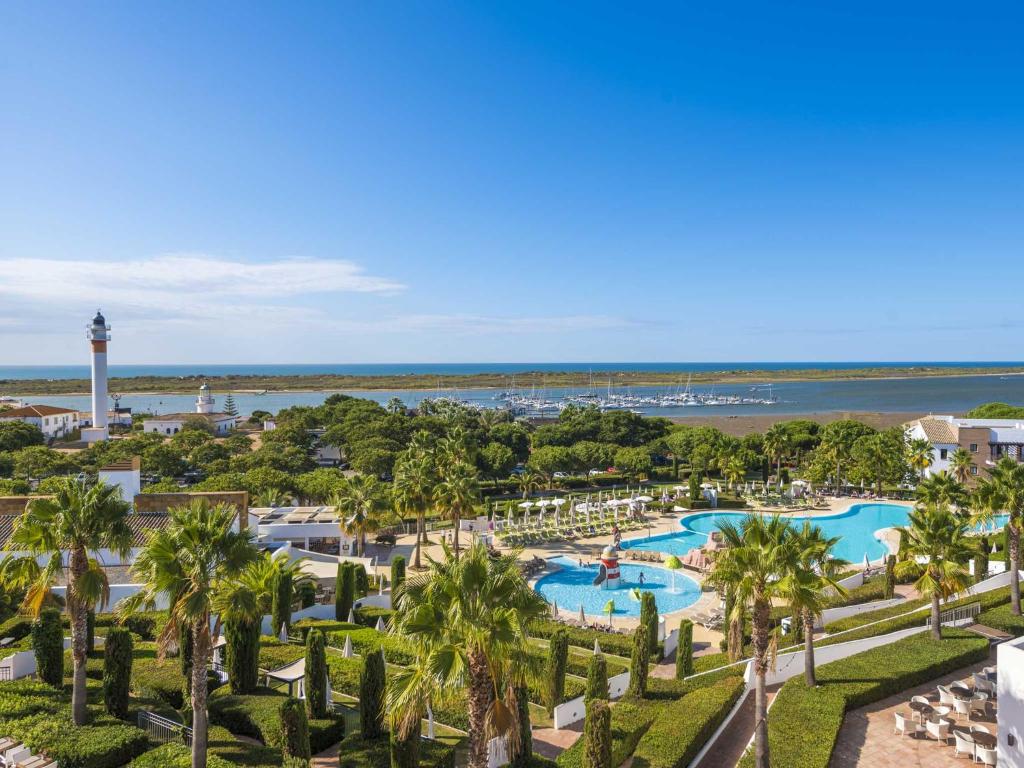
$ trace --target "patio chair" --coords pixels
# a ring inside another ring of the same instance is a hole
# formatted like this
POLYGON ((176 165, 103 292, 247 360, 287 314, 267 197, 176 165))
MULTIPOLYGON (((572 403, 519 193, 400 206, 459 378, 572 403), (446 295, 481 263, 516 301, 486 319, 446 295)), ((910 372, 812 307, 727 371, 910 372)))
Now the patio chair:
POLYGON ((966 716, 970 721, 971 715, 971 707, 969 701, 958 699, 954 699, 953 705, 956 714, 966 716))
POLYGON ((942 685, 937 685, 937 689, 939 696, 939 700, 941 704, 949 705, 953 705, 956 699, 952 694, 950 689, 946 686, 942 685))
POLYGON ((961 681, 955 681, 949 686, 951 691, 964 695, 969 696, 973 693, 970 687, 965 683, 961 681))
POLYGON ((973 678, 975 691, 983 692, 990 696, 994 696, 995 687, 991 681, 986 677, 978 673, 973 673, 973 678))
POLYGON ((942 719, 936 721, 928 721, 925 725, 927 737, 933 738, 938 742, 944 744, 948 741, 950 734, 950 721, 942 719))
POLYGON ((975 761, 981 764, 991 766, 997 766, 997 750, 983 747, 979 745, 976 745, 975 752, 975 761))
POLYGON ((895 723, 894 734, 910 735, 915 737, 922 732, 922 728, 920 724, 906 718, 904 714, 899 712, 894 713, 895 723))
POLYGON ((984 717, 988 715, 988 695, 984 693, 976 693, 968 703, 970 712, 980 711, 984 717))
POLYGON ((961 753, 969 755, 973 759, 975 752, 975 744, 968 734, 961 731, 953 731, 954 741, 954 758, 958 757, 961 753))
MULTIPOLYGON (((924 714, 922 711, 914 710, 912 712, 912 719, 918 722, 924 723, 924 714)), ((930 705, 929 700, 923 696, 914 696, 910 699, 912 703, 920 703, 926 705, 930 705)))

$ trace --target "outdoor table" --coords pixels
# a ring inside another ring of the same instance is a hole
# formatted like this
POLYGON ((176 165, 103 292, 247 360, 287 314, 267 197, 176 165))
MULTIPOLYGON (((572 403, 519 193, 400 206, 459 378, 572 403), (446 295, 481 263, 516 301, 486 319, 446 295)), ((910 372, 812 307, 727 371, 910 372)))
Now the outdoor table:
POLYGON ((997 746, 998 740, 996 735, 979 731, 972 731, 971 736, 977 745, 987 749, 993 749, 997 746))
POLYGON ((928 715, 932 713, 933 709, 931 705, 923 702, 911 701, 909 704, 910 709, 921 714, 922 716, 922 720, 928 715))

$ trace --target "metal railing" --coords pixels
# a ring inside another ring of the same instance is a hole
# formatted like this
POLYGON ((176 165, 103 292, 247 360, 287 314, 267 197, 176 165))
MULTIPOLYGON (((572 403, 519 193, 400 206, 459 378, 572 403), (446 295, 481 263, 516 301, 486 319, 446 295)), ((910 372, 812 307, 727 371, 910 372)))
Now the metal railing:
POLYGON ((12 681, 12 668, 8 666, 3 666, 5 667, 0 667, 0 681, 12 681))
MULTIPOLYGON (((956 625, 963 623, 972 622, 981 612, 981 602, 974 602, 967 605, 958 607, 941 612, 939 622, 941 626, 956 625)), ((929 614, 925 622, 925 626, 931 627, 932 623, 932 619, 929 614)))
POLYGON ((181 741, 187 746, 192 746, 192 729, 188 727, 147 711, 139 711, 138 716, 138 726, 146 732, 149 738, 155 742, 162 744, 174 741, 181 741))

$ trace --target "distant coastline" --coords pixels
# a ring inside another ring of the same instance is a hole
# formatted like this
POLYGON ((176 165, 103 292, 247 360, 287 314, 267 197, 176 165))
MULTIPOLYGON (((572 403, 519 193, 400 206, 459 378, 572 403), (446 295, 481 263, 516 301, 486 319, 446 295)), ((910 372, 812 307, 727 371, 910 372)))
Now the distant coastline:
MULTIPOLYGON (((990 364, 949 364, 867 365, 857 368, 824 364, 820 367, 792 368, 780 367, 743 369, 732 365, 719 370, 706 370, 707 364, 697 364, 704 370, 524 370, 516 372, 490 372, 447 374, 404 374, 364 375, 317 373, 288 375, 228 373, 218 375, 199 372, 180 376, 167 375, 111 377, 109 381, 110 392, 124 394, 192 394, 203 380, 217 392, 255 393, 268 392, 281 393, 390 390, 427 391, 506 389, 512 385, 513 376, 517 389, 562 387, 603 389, 639 386, 671 386, 689 382, 696 385, 733 385, 809 381, 847 381, 944 377, 1024 375, 1024 364, 990 364)), ((0 378, 0 393, 12 396, 59 395, 83 395, 89 393, 89 380, 85 378, 0 378)))

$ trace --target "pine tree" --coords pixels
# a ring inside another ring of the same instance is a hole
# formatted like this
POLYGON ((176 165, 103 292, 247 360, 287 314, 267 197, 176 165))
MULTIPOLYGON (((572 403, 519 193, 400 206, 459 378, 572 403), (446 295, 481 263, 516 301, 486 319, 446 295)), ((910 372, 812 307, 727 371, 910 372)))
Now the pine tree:
POLYGON ((252 621, 236 621, 226 622, 224 629, 226 644, 226 661, 230 688, 233 694, 250 694, 256 689, 259 675, 260 620, 252 621))
POLYGON ((553 715, 555 706, 561 703, 564 696, 566 672, 568 657, 568 637, 565 629, 557 629, 549 639, 549 646, 547 676, 548 687, 547 706, 549 715, 553 715))
POLYGON ((585 763, 589 768, 611 768, 611 712, 607 701, 596 699, 588 704, 584 730, 584 741, 585 763))
POLYGON ((383 700, 386 682, 386 669, 382 650, 378 648, 364 656, 364 663, 360 679, 359 701, 361 733, 363 738, 367 740, 380 738, 385 733, 384 722, 383 700))
POLYGON ((598 653, 592 656, 588 664, 587 684, 585 694, 585 701, 589 702, 595 699, 607 699, 609 695, 607 663, 603 654, 598 653))
POLYGON ((630 674, 629 693, 636 698, 641 698, 645 696, 647 687, 648 667, 650 657, 649 650, 649 636, 648 627, 641 622, 634 631, 630 668, 630 674))
POLYGON ((238 417, 238 410, 232 394, 228 393, 225 402, 224 412, 228 415, 234 417, 238 417))
POLYGON ((676 659, 676 678, 680 679, 693 674, 694 670, 693 663, 693 625, 691 621, 687 619, 682 619, 680 623, 678 645, 676 659))

